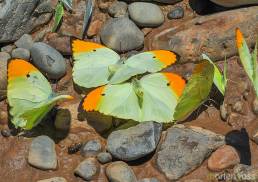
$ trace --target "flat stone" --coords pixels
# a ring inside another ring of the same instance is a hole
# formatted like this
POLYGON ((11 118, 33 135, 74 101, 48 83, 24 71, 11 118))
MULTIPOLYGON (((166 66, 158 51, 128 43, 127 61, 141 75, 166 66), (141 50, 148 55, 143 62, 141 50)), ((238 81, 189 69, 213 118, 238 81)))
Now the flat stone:
POLYGON ((81 147, 80 154, 84 157, 96 156, 101 150, 102 148, 100 141, 97 139, 93 139, 95 140, 91 140, 87 142, 81 147))
POLYGON ((13 49, 11 54, 12 56, 12 58, 16 58, 20 59, 29 60, 30 58, 30 51, 26 49, 22 48, 15 48, 17 49, 13 49))
POLYGON ((164 22, 164 16, 160 8, 156 5, 151 3, 141 2, 136 2, 129 5, 128 9, 130 17, 138 26, 143 27, 156 27, 160 25, 164 22), (147 10, 149 11, 146 11, 147 10))
POLYGON ((108 137, 107 142, 107 150, 115 157, 121 160, 128 161, 136 160, 149 154, 155 150, 158 144, 161 134, 162 129, 162 125, 158 123, 154 122, 145 122, 137 125, 124 130, 120 130, 112 132, 108 137))
POLYGON ((79 164, 76 168, 74 172, 77 175, 81 177, 86 180, 92 180, 96 174, 97 174, 99 170, 99 166, 97 162, 94 158, 89 158, 87 159, 86 159, 79 164))
POLYGON ((212 154, 208 160, 208 168, 212 171, 222 171, 225 169, 235 166, 235 165, 240 163, 240 158, 238 153, 236 149, 231 146, 227 145, 224 145, 219 148, 213 153, 212 154))
POLYGON ((17 40, 14 44, 19 48, 23 48, 29 50, 31 49, 34 42, 33 41, 31 35, 27 34, 25 34, 21 36, 20 39, 17 40))
POLYGON ((258 0, 236 0, 238 1, 234 0, 210 0, 213 2, 221 6, 228 7, 236 7, 246 5, 251 5, 258 4, 258 0))
POLYGON ((166 177, 170 180, 178 180, 179 178, 193 170, 202 164, 203 160, 210 155, 212 151, 216 150, 220 146, 225 144, 224 136, 219 135, 207 130, 197 127, 193 127, 187 128, 182 125, 177 125, 168 129, 164 140, 161 144, 160 149, 157 151, 156 162, 158 169, 165 174, 166 177))
POLYGON ((133 171, 125 162, 119 161, 118 162, 114 162, 107 166, 106 170, 106 174, 110 182, 137 182, 136 176, 135 175, 133 171))
POLYGON ((47 136, 42 135, 35 138, 33 140, 29 149, 28 161, 30 165, 34 166, 34 167, 45 170, 52 169, 56 169, 57 165, 57 157, 55 149, 55 144, 53 140, 47 136))
POLYGON ((47 76, 48 78, 53 79, 59 79, 66 74, 66 63, 64 58, 57 50, 46 44, 42 42, 36 42, 38 43, 34 43, 32 49, 31 47, 31 52, 32 60, 35 66, 47 76))
POLYGON ((0 32, 2 32, 0 36, 0 43, 7 42, 11 42, 16 40, 20 38, 24 34, 29 33, 36 28, 48 22, 51 18, 53 9, 50 1, 32 0, 19 0, 21 1, 13 0, 6 1, 0 1, 0 32))
POLYGON ((127 12, 127 10, 128 6, 126 2, 120 1, 116 1, 108 8, 108 12, 110 16, 117 18, 117 17, 121 17, 126 16, 127 12))
POLYGON ((61 177, 52 177, 54 178, 45 179, 37 181, 38 182, 67 182, 67 180, 65 178, 61 177))
POLYGON ((142 33, 139 29, 129 18, 125 17, 119 17, 121 18, 116 18, 108 20, 102 28, 102 29, 100 33, 101 40, 106 46, 119 52, 124 52, 139 48, 143 46, 144 36, 143 31, 142 33))
POLYGON ((207 16, 200 16, 188 21, 181 21, 176 23, 172 21, 169 21, 163 26, 154 30, 147 35, 145 43, 147 50, 157 50, 162 49, 174 51, 181 56, 178 62, 182 63, 200 61, 201 59, 200 55, 203 53, 207 54, 213 61, 222 60, 226 57, 231 57, 238 54, 235 43, 235 28, 240 27, 245 37, 249 47, 254 47, 256 40, 256 32, 258 32, 258 25, 257 16, 258 6, 253 6, 255 7, 244 8, 221 12, 222 13, 217 13, 207 16))
POLYGON ((103 164, 107 163, 112 161, 112 155, 110 153, 106 152, 102 152, 98 154, 97 157, 98 161, 103 164))

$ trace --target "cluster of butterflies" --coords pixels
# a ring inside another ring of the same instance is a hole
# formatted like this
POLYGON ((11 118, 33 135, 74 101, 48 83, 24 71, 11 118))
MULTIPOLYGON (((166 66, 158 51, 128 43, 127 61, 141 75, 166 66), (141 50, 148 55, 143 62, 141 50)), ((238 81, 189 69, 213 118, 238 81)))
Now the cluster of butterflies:
MULTIPOLYGON (((110 49, 99 44, 77 40, 72 41, 72 48, 74 61, 73 74, 73 80, 76 85, 85 88, 95 88, 85 98, 83 102, 83 107, 85 111, 97 111, 104 114, 124 119, 130 119, 141 122, 146 121, 169 122, 183 119, 193 112, 197 108, 207 99, 213 82, 214 74, 214 65, 207 60, 197 64, 190 79, 186 85, 184 78, 176 74, 172 73, 158 72, 176 62, 176 55, 171 51, 160 50, 145 52, 132 56, 124 61, 117 53, 110 49)), ((52 91, 51 86, 48 81, 39 70, 27 61, 19 59, 15 59, 10 61, 8 68, 8 101, 10 108, 11 121, 15 126, 28 130, 37 125, 52 108, 56 105, 57 101, 63 100, 72 99, 72 96, 66 95, 58 95, 52 91)))

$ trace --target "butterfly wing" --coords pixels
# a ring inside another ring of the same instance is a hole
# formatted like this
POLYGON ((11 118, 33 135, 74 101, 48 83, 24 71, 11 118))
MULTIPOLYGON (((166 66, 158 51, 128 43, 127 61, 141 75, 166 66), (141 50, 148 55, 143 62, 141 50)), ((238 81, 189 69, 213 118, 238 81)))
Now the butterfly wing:
POLYGON ((214 66, 206 60, 197 65, 194 69, 193 73, 184 90, 182 95, 179 100, 175 110, 174 117, 175 120, 182 120, 189 116, 192 112, 196 110, 207 98, 210 92, 212 86, 214 74, 214 66))
POLYGON ((70 96, 62 96, 54 97, 51 87, 46 78, 32 65, 26 61, 20 59, 16 59, 10 61, 8 68, 8 87, 7 94, 9 106, 11 107, 10 112, 12 119, 13 124, 17 127, 20 127, 26 129, 30 129, 38 123, 43 117, 39 116, 45 116, 49 110, 53 107, 55 102, 60 99, 70 98, 70 96), (37 112, 37 108, 38 109, 43 112, 41 114, 37 112), (28 117, 24 117, 25 114, 28 117), (52 106, 50 107, 45 107, 47 106, 52 106), (47 109, 43 109, 44 107, 47 109), (28 112, 33 111, 35 112, 28 112))
POLYGON ((169 122, 173 121, 173 114, 178 101, 179 96, 181 95, 185 86, 185 81, 178 75, 171 73, 154 73, 156 74, 145 75, 140 81, 142 92, 142 116, 141 121, 149 121, 153 120, 159 122, 169 122))
POLYGON ((89 111, 98 111, 106 115, 111 115, 119 118, 126 119, 132 119, 138 121, 139 121, 141 112, 139 107, 137 95, 136 95, 132 84, 130 83, 122 83, 124 84, 110 85, 100 87, 94 90, 88 94, 83 103, 83 106, 84 110, 89 111))
POLYGON ((75 61, 73 69, 73 79, 76 84, 82 87, 87 88, 95 87, 107 84, 111 75, 113 74, 109 66, 117 64, 120 59, 120 57, 117 53, 110 49, 99 44, 94 43, 90 42, 86 42, 81 40, 74 40, 72 43, 73 57, 75 61))
POLYGON ((176 55, 172 52, 164 50, 157 50, 155 51, 144 52, 133 56, 128 59, 115 73, 110 80, 110 84, 115 84, 120 83, 127 80, 133 76, 137 75, 138 74, 142 74, 147 72, 152 73, 158 72, 159 71, 176 62, 176 55))

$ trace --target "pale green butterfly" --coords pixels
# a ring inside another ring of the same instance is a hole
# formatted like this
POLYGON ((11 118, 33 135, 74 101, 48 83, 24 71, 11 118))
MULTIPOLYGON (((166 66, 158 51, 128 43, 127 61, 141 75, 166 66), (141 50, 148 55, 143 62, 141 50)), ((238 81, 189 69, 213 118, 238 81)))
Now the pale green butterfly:
POLYGON ((124 119, 132 119, 139 122, 146 121, 169 122, 173 121, 173 114, 179 98, 182 93, 185 86, 185 81, 179 76, 175 74, 171 73, 152 73, 154 74, 145 75, 141 79, 133 78, 131 82, 129 82, 118 84, 110 84, 98 88, 89 93, 84 100, 83 104, 83 108, 87 111, 97 111, 106 115, 109 115, 124 119))
POLYGON ((44 117, 55 105, 57 101, 67 99, 72 99, 72 97, 68 95, 57 95, 53 92, 49 83, 45 77, 32 65, 28 62, 24 60, 19 59, 11 60, 8 66, 8 82, 7 95, 8 101, 10 108, 11 122, 17 127, 27 130, 31 129, 39 123, 44 117))
POLYGON ((133 76, 147 72, 151 73, 155 73, 172 64, 176 61, 176 56, 173 52, 162 50, 151 51, 138 54, 131 57, 127 60, 125 62, 121 61, 120 57, 117 53, 110 49, 102 45, 90 42, 86 42, 81 40, 74 40, 72 43, 73 57, 75 61, 73 69, 73 79, 76 84, 82 87, 87 88, 97 87, 102 85, 109 84, 114 84, 121 83, 129 79, 133 76))
POLYGON ((236 31, 236 42, 240 58, 242 64, 249 78, 253 84, 256 94, 257 98, 258 96, 258 83, 257 66, 257 42, 255 48, 252 54, 250 52, 246 42, 244 38, 242 33, 241 33, 240 29, 237 28, 236 31))
POLYGON ((193 73, 184 90, 181 96, 175 109, 174 118, 176 120, 177 120, 181 121, 185 119, 203 103, 207 98, 209 94, 212 87, 213 80, 214 74, 214 67, 209 61, 205 60, 195 66, 193 73))

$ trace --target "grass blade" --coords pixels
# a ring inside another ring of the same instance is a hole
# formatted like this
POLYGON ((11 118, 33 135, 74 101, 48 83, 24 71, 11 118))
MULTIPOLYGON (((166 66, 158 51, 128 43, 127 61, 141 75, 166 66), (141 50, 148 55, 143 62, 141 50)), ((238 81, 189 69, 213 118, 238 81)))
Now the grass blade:
POLYGON ((63 3, 61 2, 59 3, 58 3, 55 9, 54 21, 54 25, 52 29, 52 32, 56 32, 57 29, 61 21, 64 14, 64 12, 63 3))
POLYGON ((94 2, 93 0, 87 0, 86 3, 86 7, 84 17, 83 23, 82 36, 82 40, 84 37, 85 33, 90 21, 92 14, 93 10, 94 2))
POLYGON ((69 10, 72 10, 72 6, 73 2, 72 0, 61 0, 66 8, 69 10))

